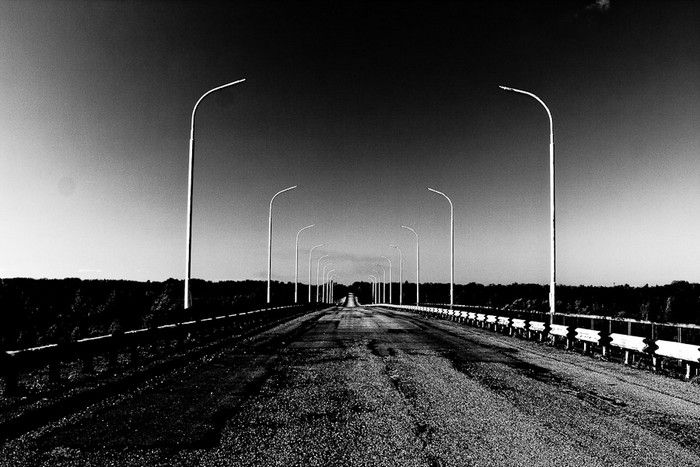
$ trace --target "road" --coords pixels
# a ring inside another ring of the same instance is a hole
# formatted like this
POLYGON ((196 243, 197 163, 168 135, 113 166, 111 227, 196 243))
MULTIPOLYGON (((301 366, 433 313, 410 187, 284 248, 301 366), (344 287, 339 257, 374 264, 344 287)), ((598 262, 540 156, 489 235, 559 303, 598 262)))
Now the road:
POLYGON ((446 321, 426 319, 411 313, 350 306, 315 312, 279 326, 241 344, 191 364, 178 371, 10 441, 0 449, 0 465, 237 466, 319 466, 324 465, 383 466, 700 466, 700 387, 613 363, 446 321))

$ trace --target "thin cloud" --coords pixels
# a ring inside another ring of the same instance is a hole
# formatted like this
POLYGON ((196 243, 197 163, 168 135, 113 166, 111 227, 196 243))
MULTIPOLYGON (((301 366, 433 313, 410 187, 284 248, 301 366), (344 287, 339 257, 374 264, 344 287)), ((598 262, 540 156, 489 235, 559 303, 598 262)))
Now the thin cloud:
POLYGON ((608 11, 610 8, 610 0, 596 0, 596 1, 586 6, 585 9, 589 11, 596 11, 604 13, 608 11))
POLYGON ((78 273, 81 274, 93 275, 102 273, 101 269, 86 268, 82 268, 77 270, 78 273))

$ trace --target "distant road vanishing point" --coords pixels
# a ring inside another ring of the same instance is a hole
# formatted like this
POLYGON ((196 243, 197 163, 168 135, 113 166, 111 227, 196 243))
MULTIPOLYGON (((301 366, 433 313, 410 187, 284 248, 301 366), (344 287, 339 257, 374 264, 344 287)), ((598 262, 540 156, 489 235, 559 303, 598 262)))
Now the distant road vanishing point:
POLYGON ((344 301, 342 306, 349 308, 351 308, 359 306, 359 304, 354 294, 352 293, 348 293, 348 294, 344 301))

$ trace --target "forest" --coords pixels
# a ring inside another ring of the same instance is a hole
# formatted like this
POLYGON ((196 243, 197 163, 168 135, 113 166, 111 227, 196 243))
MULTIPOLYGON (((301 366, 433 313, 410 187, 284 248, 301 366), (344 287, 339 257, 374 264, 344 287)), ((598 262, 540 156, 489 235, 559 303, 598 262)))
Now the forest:
MULTIPOLYGON (((15 349, 64 342, 131 329, 144 328, 264 307, 265 303, 266 283, 262 281, 231 281, 213 282, 195 279, 191 281, 192 306, 185 311, 183 305, 183 280, 169 279, 162 282, 149 281, 145 282, 118 280, 46 279, 13 278, 0 280, 0 349, 15 349)), ((289 304, 293 295, 293 284, 273 282, 273 304, 289 304)))
MULTIPOLYGON (((128 330, 265 307, 266 281, 229 281, 213 282, 194 279, 191 284, 193 306, 185 311, 182 305, 183 281, 174 279, 142 282, 119 280, 38 279, 13 278, 0 280, 0 349, 17 349, 52 343, 69 342, 82 338, 128 330)), ((608 316, 664 322, 700 323, 700 284, 676 281, 670 284, 638 287, 619 285, 611 287, 557 285, 557 312, 608 316)), ((471 283, 455 285, 455 304, 484 305, 547 312, 548 308, 548 286, 539 284, 487 285, 471 283)), ((425 283, 420 285, 421 303, 449 303, 449 283, 425 283)), ((352 291, 362 304, 371 303, 371 285, 366 282, 356 282, 349 286, 338 284, 334 296, 340 298, 352 291)), ((272 305, 292 304, 294 295, 294 283, 272 282, 272 305)), ((415 304, 415 284, 404 282, 403 287, 403 304, 415 304)), ((299 284, 299 302, 306 302, 307 290, 306 284, 299 284)), ((393 303, 399 303, 399 283, 393 283, 393 303)))
MULTIPOLYGON (((670 284, 663 285, 635 287, 627 285, 605 286, 586 286, 556 285, 557 313, 582 314, 628 318, 660 322, 689 323, 700 324, 700 285, 683 281, 675 281, 670 284)), ((544 312, 549 310, 549 285, 515 283, 507 285, 468 283, 470 284, 454 284, 454 304, 493 306, 544 312)), ((449 283, 420 283, 420 303, 444 304, 449 302, 449 283)), ((371 285, 365 282, 352 284, 354 288, 362 291, 358 296, 363 304, 371 301, 371 285)), ((415 284, 405 282, 403 288, 404 304, 415 304, 415 284)), ((393 302, 398 303, 398 284, 393 284, 393 302)))

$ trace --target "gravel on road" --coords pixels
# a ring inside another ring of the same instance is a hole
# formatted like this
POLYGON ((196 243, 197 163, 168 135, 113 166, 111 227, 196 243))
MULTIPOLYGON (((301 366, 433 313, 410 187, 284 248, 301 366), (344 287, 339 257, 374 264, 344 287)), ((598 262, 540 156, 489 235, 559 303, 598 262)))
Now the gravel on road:
POLYGON ((330 309, 305 315, 168 374, 6 443, 0 450, 0 465, 15 466, 327 466, 700 466, 700 389, 695 385, 559 349, 447 321, 427 319, 411 313, 365 307, 330 309))

